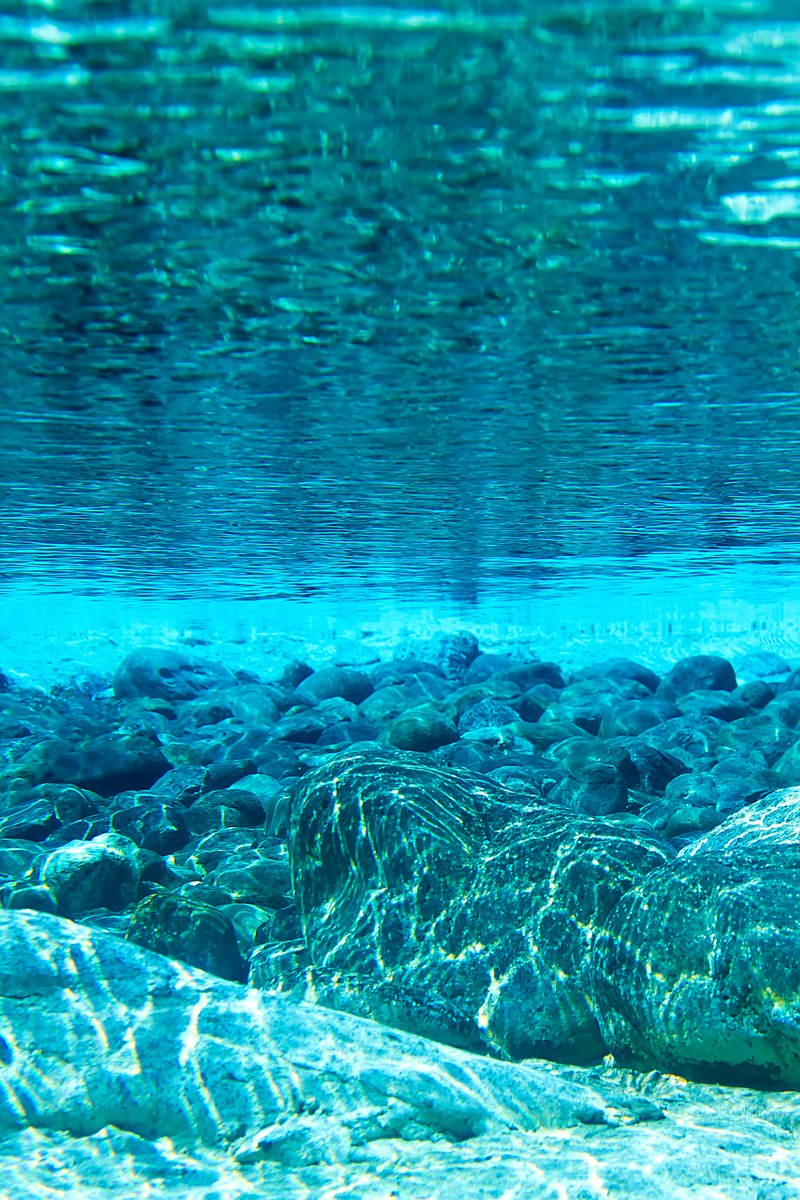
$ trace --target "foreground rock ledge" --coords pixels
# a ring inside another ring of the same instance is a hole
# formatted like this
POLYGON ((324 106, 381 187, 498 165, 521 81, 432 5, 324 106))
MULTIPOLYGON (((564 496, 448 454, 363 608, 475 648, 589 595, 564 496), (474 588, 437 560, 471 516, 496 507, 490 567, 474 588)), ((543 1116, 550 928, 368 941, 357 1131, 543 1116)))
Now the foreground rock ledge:
POLYGON ((227 1199, 294 1200, 311 1194, 372 1200, 480 1196, 552 1200, 552 1196, 713 1197, 778 1199, 800 1171, 798 1098, 689 1087, 665 1078, 647 1083, 673 1120, 633 1087, 575 1068, 535 1063, 509 1064, 481 1058, 344 1014, 257 993, 57 917, 29 912, 0 912, 0 1192, 11 1200, 78 1194, 85 1200, 145 1194, 180 1195, 185 1200, 224 1194, 227 1199))
POLYGON ((227 983, 102 933, 53 916, 23 911, 0 913, 0 1127, 48 1127, 85 1137, 109 1124, 146 1138, 167 1136, 181 1143, 232 1147, 237 1154, 260 1154, 295 1166, 329 1160, 348 1161, 355 1148, 386 1138, 464 1141, 486 1133, 591 1124, 614 1124, 659 1115, 654 1107, 620 1095, 612 1099, 531 1065, 508 1066, 383 1028, 374 1023, 227 983))

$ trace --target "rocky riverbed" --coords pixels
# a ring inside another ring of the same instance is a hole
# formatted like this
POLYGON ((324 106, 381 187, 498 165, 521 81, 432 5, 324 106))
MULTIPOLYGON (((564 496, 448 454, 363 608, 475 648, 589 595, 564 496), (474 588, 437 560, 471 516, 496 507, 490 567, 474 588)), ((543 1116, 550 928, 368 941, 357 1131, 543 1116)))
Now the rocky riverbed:
POLYGON ((132 1194, 301 1196, 618 1196, 791 1197, 800 1190, 800 779, 800 668, 765 650, 732 662, 715 654, 693 655, 660 674, 630 659, 601 660, 572 672, 521 647, 485 654, 471 634, 459 633, 399 644, 383 659, 233 670, 188 650, 143 648, 126 655, 113 675, 42 690, 0 676, 0 941, 0 1180, 8 1196, 132 1194))

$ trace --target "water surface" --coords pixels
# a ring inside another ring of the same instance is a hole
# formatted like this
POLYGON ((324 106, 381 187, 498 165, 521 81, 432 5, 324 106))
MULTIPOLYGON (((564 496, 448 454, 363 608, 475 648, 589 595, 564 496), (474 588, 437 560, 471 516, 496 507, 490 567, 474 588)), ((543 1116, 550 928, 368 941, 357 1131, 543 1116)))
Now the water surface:
POLYGON ((125 596, 327 603, 345 596, 445 606, 503 605, 597 579, 622 599, 644 589, 658 606, 661 585, 699 605, 700 580, 718 579, 721 601, 792 597, 800 574, 798 328, 800 260, 800 6, 793 3, 519 2, 270 7, 162 0, 131 4, 54 2, 9 6, 0 22, 0 193, 0 514, 5 595, 125 596))

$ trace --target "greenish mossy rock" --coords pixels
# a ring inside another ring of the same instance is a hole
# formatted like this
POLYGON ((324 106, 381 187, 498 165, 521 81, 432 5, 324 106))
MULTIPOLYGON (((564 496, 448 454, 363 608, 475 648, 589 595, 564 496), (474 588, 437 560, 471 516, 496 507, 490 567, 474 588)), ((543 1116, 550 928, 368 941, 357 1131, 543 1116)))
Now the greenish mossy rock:
POLYGON ((458 732, 453 722, 431 705, 421 705, 407 711, 393 721, 386 733, 386 738, 390 744, 399 749, 417 751, 432 750, 457 740, 458 732))
POLYGON ((294 891, 319 998, 326 1003, 397 1024, 435 1037, 514 1058, 537 1056, 587 1062, 605 1052, 588 986, 587 966, 592 942, 619 898, 642 877, 668 861, 671 853, 656 841, 522 798, 484 776, 439 768, 416 755, 342 754, 300 781, 293 796, 290 847, 294 891))
POLYGON ((705 853, 684 857, 651 875, 621 899, 594 948, 591 978, 605 1041, 619 1063, 647 1070, 656 1069, 695 1078, 753 1086, 800 1087, 800 869, 764 865, 757 875, 746 860, 743 864, 712 852, 711 833, 705 853))
POLYGON ((160 890, 143 899, 134 910, 126 935, 127 939, 148 949, 206 971, 221 978, 241 982, 246 975, 234 927, 230 919, 217 908, 182 894, 160 890))

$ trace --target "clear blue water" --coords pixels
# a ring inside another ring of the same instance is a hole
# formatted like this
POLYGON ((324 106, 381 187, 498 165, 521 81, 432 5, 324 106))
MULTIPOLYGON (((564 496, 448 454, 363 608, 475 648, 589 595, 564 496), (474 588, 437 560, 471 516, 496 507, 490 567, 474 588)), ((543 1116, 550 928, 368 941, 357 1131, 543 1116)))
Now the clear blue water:
POLYGON ((268 603, 290 623, 299 609, 379 620, 390 606, 525 624, 531 611, 588 621, 674 619, 691 609, 695 630, 728 621, 780 641, 800 583, 798 280, 800 276, 800 5, 790 2, 520 2, 271 7, 155 0, 123 5, 53 1, 45 5, 9 3, 0 19, 0 518, 3 603, 11 614, 57 597, 149 606, 268 603))

